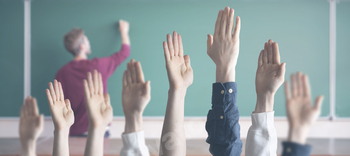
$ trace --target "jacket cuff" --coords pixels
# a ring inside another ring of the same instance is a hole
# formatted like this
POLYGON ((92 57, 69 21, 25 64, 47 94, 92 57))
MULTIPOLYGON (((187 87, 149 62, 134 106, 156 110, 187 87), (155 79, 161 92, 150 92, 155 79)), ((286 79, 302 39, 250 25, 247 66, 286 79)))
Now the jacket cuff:
POLYGON ((274 111, 272 112, 257 113, 253 113, 251 114, 252 124, 252 128, 255 129, 267 129, 274 128, 274 111))
POLYGON ((283 147, 283 149, 282 156, 309 156, 311 153, 312 147, 309 145, 304 145, 293 142, 286 141, 282 143, 283 147))
POLYGON ((234 103, 236 103, 236 97, 235 99, 237 92, 237 83, 233 82, 227 82, 223 84, 221 83, 215 83, 213 84, 212 99, 212 104, 215 105, 223 105, 231 101, 234 103))

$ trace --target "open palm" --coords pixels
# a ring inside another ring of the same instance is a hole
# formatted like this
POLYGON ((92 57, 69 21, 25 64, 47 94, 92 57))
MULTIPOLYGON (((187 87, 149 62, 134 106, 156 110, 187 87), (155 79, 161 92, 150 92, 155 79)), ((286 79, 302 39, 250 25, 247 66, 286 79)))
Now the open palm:
POLYGON ((285 63, 280 64, 280 57, 279 53, 278 44, 275 42, 274 44, 272 40, 269 40, 268 43, 265 43, 264 50, 261 51, 259 56, 258 67, 256 74, 256 91, 258 95, 261 94, 268 94, 273 95, 283 83, 284 82, 285 68, 285 63))
POLYGON ((192 84, 193 80, 193 71, 190 64, 190 59, 188 55, 183 56, 183 46, 181 36, 175 32, 173 34, 173 39, 172 39, 170 34, 167 35, 167 42, 163 42, 164 53, 166 61, 166 66, 169 80, 170 84, 170 88, 171 87, 175 88, 173 89, 186 88, 192 84))
POLYGON ((64 95, 61 83, 56 80, 54 80, 54 86, 50 81, 49 85, 49 89, 46 89, 46 92, 50 108, 50 110, 54 123, 55 128, 60 129, 69 129, 70 127, 74 122, 74 114, 71 108, 71 105, 69 100, 68 99, 64 100, 64 95))
POLYGON ((103 87, 102 78, 101 74, 94 70, 93 77, 92 76, 90 72, 87 75, 87 80, 84 80, 84 87, 86 99, 86 106, 89 118, 89 121, 92 126, 106 126, 112 121, 113 115, 113 111, 110 103, 110 99, 109 94, 103 94, 103 87))
POLYGON ((43 131, 43 115, 39 115, 36 99, 29 96, 25 100, 24 104, 21 109, 20 116, 19 132, 21 141, 27 141, 29 140, 33 141, 37 139, 42 131, 43 131))
POLYGON ((144 75, 141 66, 140 62, 136 62, 132 59, 127 65, 127 70, 123 73, 123 78, 122 103, 124 112, 124 114, 143 113, 144 110, 146 106, 149 102, 151 98, 150 93, 150 81, 145 82, 144 79, 144 75))
POLYGON ((320 114, 320 111, 323 98, 322 96, 317 97, 316 101, 314 106, 312 106, 311 94, 310 91, 309 82, 307 76, 302 74, 299 72, 298 74, 294 74, 291 76, 292 86, 292 94, 290 94, 288 81, 285 84, 285 89, 286 103, 288 119, 291 127, 302 127, 306 126, 309 127, 314 123, 320 114))

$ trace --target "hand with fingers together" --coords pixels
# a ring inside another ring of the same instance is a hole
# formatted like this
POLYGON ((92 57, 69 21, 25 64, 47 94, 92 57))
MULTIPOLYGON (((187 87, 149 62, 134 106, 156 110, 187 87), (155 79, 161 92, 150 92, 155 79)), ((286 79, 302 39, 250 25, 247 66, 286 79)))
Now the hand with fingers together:
POLYGON ((54 124, 55 128, 54 133, 53 156, 64 156, 69 155, 69 148, 68 143, 69 131, 71 126, 74 122, 74 114, 72 110, 70 102, 68 99, 64 100, 64 95, 61 83, 56 80, 54 80, 54 84, 53 85, 50 81, 49 85, 49 89, 46 89, 46 92, 50 108, 50 110, 54 124))
POLYGON ((98 70, 94 70, 93 77, 92 76, 90 72, 87 75, 87 80, 84 80, 84 87, 86 99, 86 106, 88 114, 89 120, 89 127, 101 127, 105 128, 112 120, 113 116, 113 111, 110 103, 110 99, 109 94, 103 94, 103 87, 102 78, 101 74, 96 71, 98 70))
POLYGON ((216 21, 215 26, 214 37, 208 33, 207 46, 207 53, 216 65, 216 82, 222 82, 220 83, 231 82, 235 82, 235 69, 239 53, 239 46, 240 42, 239 38, 241 26, 240 16, 236 16, 236 25, 234 28, 234 11, 232 8, 226 7, 225 10, 220 10, 216 21), (233 28, 235 30, 232 35, 233 28))
POLYGON ((299 143, 304 145, 306 140, 307 134, 309 129, 312 125, 317 119, 320 114, 322 102, 323 100, 323 96, 319 96, 316 98, 314 106, 312 106, 311 92, 310 89, 308 77, 300 72, 296 74, 291 74, 291 92, 289 88, 289 84, 286 80, 285 85, 285 89, 286 105, 287 113, 289 124, 289 138, 288 136, 289 141, 299 143))
POLYGON ((50 111, 53 119, 54 125, 56 130, 68 130, 69 132, 69 129, 74 122, 74 114, 71 107, 70 101, 67 98, 65 101, 61 83, 56 80, 54 80, 54 84, 53 85, 50 81, 49 85, 49 89, 46 89, 46 92, 48 100, 50 107, 50 111))
POLYGON ((173 34, 173 39, 169 33, 167 36, 167 42, 163 42, 164 53, 166 62, 166 67, 169 81, 171 90, 172 89, 186 89, 192 84, 193 80, 193 71, 191 67, 190 61, 190 57, 187 55, 183 56, 183 47, 182 40, 181 36, 174 31, 173 34))
POLYGON ((19 133, 21 144, 21 155, 24 156, 32 156, 36 155, 36 142, 43 130, 43 115, 39 115, 39 113, 36 99, 30 96, 28 96, 25 100, 23 105, 21 109, 20 116, 19 133))
POLYGON ((260 53, 258 61, 258 68, 256 74, 256 79, 255 81, 257 97, 257 102, 256 106, 255 113, 268 112, 273 111, 274 100, 274 96, 279 87, 283 84, 285 75, 285 63, 280 64, 280 57, 278 45, 275 41, 269 40, 265 45, 263 50, 260 53))

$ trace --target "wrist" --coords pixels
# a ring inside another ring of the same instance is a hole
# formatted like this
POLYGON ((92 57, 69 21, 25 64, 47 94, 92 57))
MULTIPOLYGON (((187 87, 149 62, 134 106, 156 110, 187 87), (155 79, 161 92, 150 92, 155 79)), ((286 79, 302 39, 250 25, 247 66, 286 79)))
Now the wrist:
POLYGON ((125 128, 124 132, 125 134, 130 133, 137 132, 143 130, 143 124, 142 117, 142 113, 138 113, 138 112, 136 113, 129 113, 125 114, 125 128))
POLYGON ((67 128, 61 129, 56 129, 55 127, 54 134, 54 135, 61 136, 69 136, 69 130, 71 129, 67 128))
POLYGON ((221 67, 222 66, 217 66, 216 69, 216 82, 226 83, 227 82, 235 82, 235 66, 229 66, 228 65, 221 67))
POLYGON ((36 140, 29 140, 25 141, 21 141, 21 156, 35 156, 36 154, 36 140))
POLYGON ((306 127, 300 127, 302 126, 296 127, 290 126, 289 130, 289 134, 288 139, 290 142, 293 142, 301 144, 305 144, 306 142, 307 134, 309 129, 306 127))
POLYGON ((258 94, 257 96, 257 100, 255 109, 254 113, 273 112, 271 111, 273 111, 274 101, 274 94, 270 94, 266 93, 268 94, 258 94))
POLYGON ((187 91, 187 87, 180 88, 170 87, 168 93, 169 94, 176 94, 180 96, 185 96, 187 91))

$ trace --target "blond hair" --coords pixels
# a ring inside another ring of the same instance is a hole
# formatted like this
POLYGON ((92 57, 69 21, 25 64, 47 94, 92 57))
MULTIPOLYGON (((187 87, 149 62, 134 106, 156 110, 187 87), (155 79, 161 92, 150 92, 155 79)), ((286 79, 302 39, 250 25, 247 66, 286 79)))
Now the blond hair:
POLYGON ((66 34, 64 36, 64 44, 66 49, 75 56, 78 55, 79 55, 80 50, 80 46, 84 41, 84 37, 85 35, 83 30, 79 28, 74 28, 66 34))

